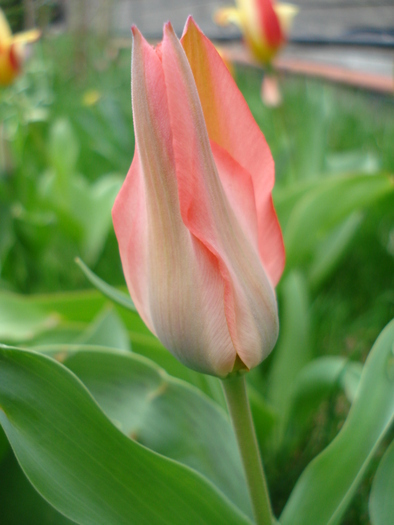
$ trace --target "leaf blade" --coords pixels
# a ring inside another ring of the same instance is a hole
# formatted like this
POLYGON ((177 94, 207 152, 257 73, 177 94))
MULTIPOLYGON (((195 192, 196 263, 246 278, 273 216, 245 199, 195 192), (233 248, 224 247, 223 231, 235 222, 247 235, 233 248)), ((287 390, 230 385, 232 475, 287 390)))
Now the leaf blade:
POLYGON ((180 525, 190 519, 197 524, 251 524, 248 519, 203 477, 190 469, 150 451, 128 439, 110 423, 79 380, 64 367, 51 359, 33 352, 0 347, 0 421, 23 469, 32 483, 51 504, 71 519, 83 525, 105 525, 137 523, 144 525, 163 524, 180 525))
POLYGON ((372 456, 394 419, 394 375, 390 376, 388 368, 393 357, 394 319, 384 329, 375 343, 365 364, 357 394, 345 423, 340 432, 330 445, 309 464, 296 484, 280 518, 281 525, 298 525, 309 523, 316 525, 331 525, 338 522, 353 494, 372 456))

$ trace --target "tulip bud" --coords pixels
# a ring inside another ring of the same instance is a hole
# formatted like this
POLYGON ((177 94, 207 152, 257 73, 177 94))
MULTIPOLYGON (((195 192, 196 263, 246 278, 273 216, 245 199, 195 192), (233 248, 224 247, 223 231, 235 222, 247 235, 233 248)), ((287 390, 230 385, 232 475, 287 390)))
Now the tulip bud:
POLYGON ((274 288, 283 270, 284 254, 282 236, 270 195, 274 182, 274 165, 268 146, 228 70, 212 44, 189 17, 181 42, 176 36, 170 24, 165 25, 163 40, 155 49, 147 43, 137 29, 133 27, 132 100, 136 146, 133 162, 113 208, 113 220, 126 281, 135 306, 148 327, 182 363, 198 371, 223 377, 238 369, 247 370, 259 364, 272 350, 278 335, 277 305, 274 288))
POLYGON ((228 7, 219 9, 215 14, 215 20, 218 25, 226 25, 231 22, 239 26, 244 36, 245 42, 255 59, 264 65, 270 64, 272 60, 280 48, 284 45, 294 17, 298 13, 298 8, 292 4, 271 2, 271 0, 236 0, 237 8, 228 7))

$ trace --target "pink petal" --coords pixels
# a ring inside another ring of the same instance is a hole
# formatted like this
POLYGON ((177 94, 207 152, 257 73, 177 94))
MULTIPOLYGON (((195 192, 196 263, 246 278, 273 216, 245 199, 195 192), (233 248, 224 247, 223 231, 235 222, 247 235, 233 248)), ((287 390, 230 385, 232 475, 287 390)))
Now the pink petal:
POLYGON ((149 46, 138 31, 134 29, 132 96, 136 142, 136 153, 125 182, 116 200, 113 211, 113 219, 126 279, 131 295, 141 316, 151 330, 176 357, 186 365, 203 372, 224 376, 232 370, 236 357, 236 353, 230 337, 224 313, 223 298, 223 284, 216 257, 211 254, 201 242, 193 237, 182 221, 179 204, 174 152, 172 143, 173 139, 167 102, 166 87, 161 60, 153 48, 149 46))
MULTIPOLYGON (((224 307, 229 332, 237 354, 248 368, 255 366, 270 352, 276 340, 278 327, 275 294, 261 263, 257 250, 252 242, 253 232, 249 235, 245 234, 227 197, 221 181, 222 176, 229 181, 231 175, 227 173, 219 176, 211 148, 202 110, 192 72, 185 54, 169 23, 165 27, 162 48, 162 59, 170 117, 181 213, 183 221, 192 235, 198 239, 217 259, 224 286, 224 307)), ((219 153, 218 165, 221 171, 229 167, 229 162, 219 153)), ((248 188, 246 187, 241 198, 248 199, 248 188)), ((237 163, 233 162, 232 167, 236 169, 237 163)), ((244 177, 244 172, 236 176, 244 177)))
POLYGON ((283 271, 285 259, 282 235, 273 205, 271 194, 274 183, 274 164, 269 148, 244 99, 227 69, 211 42, 204 36, 191 18, 189 17, 181 42, 193 73, 202 107, 209 138, 227 151, 250 175, 253 182, 258 221, 258 240, 260 256, 272 284, 276 285, 283 271))

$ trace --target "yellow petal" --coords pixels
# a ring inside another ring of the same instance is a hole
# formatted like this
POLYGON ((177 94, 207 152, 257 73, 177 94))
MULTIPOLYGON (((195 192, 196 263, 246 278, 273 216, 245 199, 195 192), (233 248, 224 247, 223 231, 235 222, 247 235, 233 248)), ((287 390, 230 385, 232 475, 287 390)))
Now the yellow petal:
POLYGON ((274 5, 274 9, 279 19, 282 30, 286 36, 289 33, 293 20, 299 11, 298 7, 292 4, 283 3, 279 3, 274 5))
POLYGON ((28 31, 20 33, 15 34, 12 38, 13 43, 20 44, 24 44, 31 43, 37 41, 40 37, 42 32, 38 29, 33 29, 28 31))
POLYGON ((233 23, 242 28, 243 22, 243 15, 242 11, 241 11, 236 8, 231 7, 222 8, 217 10, 214 15, 214 20, 218 25, 223 26, 233 23))
POLYGON ((4 13, 0 7, 0 43, 4 43, 7 42, 12 38, 12 34, 11 29, 5 16, 4 13))

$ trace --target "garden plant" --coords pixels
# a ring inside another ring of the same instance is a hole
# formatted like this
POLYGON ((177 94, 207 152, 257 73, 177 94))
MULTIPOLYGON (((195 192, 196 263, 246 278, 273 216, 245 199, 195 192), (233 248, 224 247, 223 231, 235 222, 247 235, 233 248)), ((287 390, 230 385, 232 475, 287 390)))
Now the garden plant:
POLYGON ((0 520, 1 524, 160 525, 206 524, 311 525, 359 524, 386 525, 394 522, 394 454, 392 422, 394 417, 394 159, 391 145, 394 138, 393 100, 299 78, 283 79, 281 107, 271 108, 260 103, 260 71, 249 67, 236 67, 235 81, 213 45, 190 17, 180 40, 169 23, 164 26, 162 42, 152 47, 133 26, 132 73, 132 109, 129 102, 129 52, 111 49, 91 36, 86 52, 90 66, 83 72, 74 70, 71 35, 49 37, 34 44, 35 54, 0 93, 0 450, 0 520))

